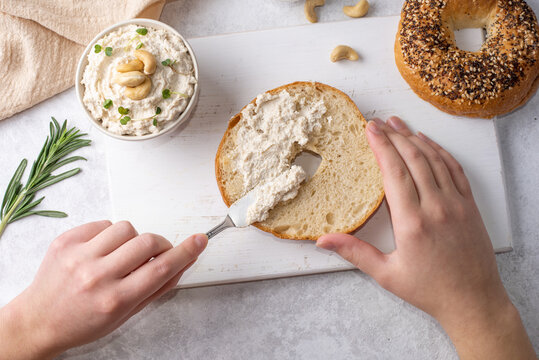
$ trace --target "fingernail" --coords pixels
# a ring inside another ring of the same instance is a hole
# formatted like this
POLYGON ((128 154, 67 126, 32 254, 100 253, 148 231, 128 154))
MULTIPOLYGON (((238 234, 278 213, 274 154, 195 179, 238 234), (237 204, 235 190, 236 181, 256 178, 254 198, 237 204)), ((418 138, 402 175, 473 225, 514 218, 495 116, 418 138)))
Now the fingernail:
POLYGON ((373 121, 381 128, 386 124, 379 118, 374 118, 373 121))
POLYGON ((206 235, 204 234, 195 234, 194 237, 195 244, 196 244, 199 250, 203 250, 206 247, 208 239, 206 235))
POLYGON ((426 136, 426 135, 421 132, 419 132, 418 131, 417 136, 424 141, 426 141, 426 142, 430 140, 430 138, 426 136))
POLYGON ((320 240, 320 239, 316 242, 316 246, 320 248, 322 248, 326 250, 333 251, 335 250, 335 246, 330 242, 325 242, 324 240, 320 240))
POLYGON ((371 132, 375 134, 381 134, 382 131, 381 130, 376 123, 376 120, 371 120, 373 121, 369 121, 367 125, 367 129, 371 132))
POLYGON ((396 130, 400 130, 406 127, 403 121, 397 117, 393 117, 395 116, 388 118, 388 122, 391 127, 396 130))

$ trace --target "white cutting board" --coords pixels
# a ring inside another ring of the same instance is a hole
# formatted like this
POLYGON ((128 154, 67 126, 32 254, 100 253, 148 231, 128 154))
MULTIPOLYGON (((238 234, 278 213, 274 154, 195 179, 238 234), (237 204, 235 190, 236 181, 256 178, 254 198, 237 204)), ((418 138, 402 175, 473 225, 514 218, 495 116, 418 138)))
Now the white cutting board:
MULTIPOLYGON (((420 129, 451 151, 462 164, 470 178, 475 196, 496 250, 506 251, 511 249, 511 235, 495 123, 490 120, 459 118, 443 113, 414 95, 399 74, 393 59, 393 44, 399 17, 382 17, 329 23, 194 39, 190 40, 199 62, 200 70, 200 99, 191 119, 173 134, 144 142, 123 142, 111 139, 107 143, 108 162, 114 220, 128 219, 142 232, 160 233, 176 244, 192 233, 207 231, 223 219, 227 210, 220 196, 214 175, 214 156, 229 119, 260 92, 297 80, 313 80, 329 84, 346 92, 355 102, 366 117, 399 115, 415 129, 420 129), (359 52, 361 61, 330 63, 328 54, 338 44, 348 44, 359 52)), ((316 248, 314 242, 282 240, 252 227, 242 229, 229 229, 211 240, 207 249, 196 264, 181 279, 180 286, 187 287, 341 270, 354 267, 336 255, 316 248)), ((377 213, 356 235, 387 252, 394 248, 389 214, 384 202, 377 213)), ((479 32, 468 39, 477 46, 482 40, 479 32)))

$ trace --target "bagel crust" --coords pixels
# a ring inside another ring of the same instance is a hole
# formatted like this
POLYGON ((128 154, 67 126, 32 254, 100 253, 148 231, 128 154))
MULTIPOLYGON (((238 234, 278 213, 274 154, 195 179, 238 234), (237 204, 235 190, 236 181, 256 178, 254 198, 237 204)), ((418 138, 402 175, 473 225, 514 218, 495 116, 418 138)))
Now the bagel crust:
POLYGON ((509 112, 522 105, 535 93, 539 84, 539 28, 535 14, 523 0, 406 0, 403 6, 400 23, 395 42, 395 60, 400 73, 417 95, 447 113, 464 116, 488 118, 509 112), (453 30, 470 27, 483 28, 487 30, 486 40, 478 51, 472 52, 459 49, 456 45, 453 30))
MULTIPOLYGON (((295 198, 278 204, 268 213, 268 218, 253 225, 280 238, 300 240, 315 240, 325 233, 338 232, 346 233, 354 231, 366 222, 376 211, 384 198, 382 175, 367 141, 365 131, 366 121, 355 104, 346 94, 328 85, 312 82, 296 82, 267 91, 271 94, 277 94, 284 90, 291 94, 299 94, 310 101, 315 101, 322 98, 328 110, 322 122, 322 129, 312 136, 303 149, 319 154, 322 160, 316 173, 302 184, 295 198)), ((239 141, 250 141, 237 137, 238 131, 244 124, 241 111, 230 119, 229 123, 218 149, 215 161, 215 168, 217 183, 223 199, 227 207, 231 205, 245 194, 242 174, 236 168, 234 156, 239 141)), ((303 150, 298 147, 294 157, 303 150)))

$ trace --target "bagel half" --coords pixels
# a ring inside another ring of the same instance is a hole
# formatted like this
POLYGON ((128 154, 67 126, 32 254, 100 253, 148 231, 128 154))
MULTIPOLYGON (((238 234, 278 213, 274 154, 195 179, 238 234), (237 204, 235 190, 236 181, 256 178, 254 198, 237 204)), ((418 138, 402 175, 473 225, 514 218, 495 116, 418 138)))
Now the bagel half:
MULTIPOLYGON (((300 94, 308 102, 322 99, 327 109, 321 121, 322 127, 320 131, 312 134, 303 149, 298 146, 289 163, 300 153, 305 150, 318 154, 323 159, 316 173, 302 184, 295 198, 278 204, 270 211, 267 220, 252 225, 283 239, 315 240, 323 234, 336 232, 349 233, 360 227, 376 210, 382 202, 384 195, 382 176, 373 154, 368 144, 365 131, 366 121, 353 101, 343 92, 325 84, 310 82, 295 82, 269 91, 272 95, 285 90, 291 95, 300 94), (331 121, 326 120, 331 115, 331 121)), ((218 149, 215 162, 217 183, 225 203, 228 207, 251 189, 244 189, 242 174, 237 171, 234 158, 238 142, 247 140, 237 138, 238 131, 244 124, 241 112, 232 117, 218 149)))

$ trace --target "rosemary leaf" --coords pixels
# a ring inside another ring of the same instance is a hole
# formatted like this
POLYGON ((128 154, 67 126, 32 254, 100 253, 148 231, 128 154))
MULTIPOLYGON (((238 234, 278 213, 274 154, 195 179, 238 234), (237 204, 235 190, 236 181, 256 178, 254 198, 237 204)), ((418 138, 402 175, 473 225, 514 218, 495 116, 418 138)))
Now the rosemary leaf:
POLYGON ((86 161, 87 159, 81 156, 75 156, 68 158, 58 162, 55 164, 51 164, 46 168, 43 170, 45 171, 49 173, 50 173, 65 165, 78 160, 82 160, 86 161))
MULTIPOLYGON (((42 201, 45 197, 41 197, 41 198, 37 200, 30 203, 28 203, 24 205, 21 204, 21 207, 15 212, 13 217, 15 218, 19 215, 23 214, 31 210, 41 203, 42 201)), ((26 197, 29 199, 33 198, 35 196, 29 196, 31 197, 26 197)))
POLYGON ((16 211, 20 211, 19 210, 27 205, 31 202, 32 202, 35 197, 35 194, 31 195, 29 195, 25 196, 24 200, 22 201, 20 206, 18 210, 16 211))
POLYGON ((7 223, 11 223, 18 220, 31 215, 38 215, 47 217, 62 218, 67 217, 67 214, 63 212, 57 211, 44 210, 40 211, 30 211, 20 215, 16 217, 14 217, 7 223))
POLYGON ((26 193, 31 194, 44 188, 54 184, 60 181, 75 175, 81 171, 79 167, 74 169, 70 170, 63 173, 59 175, 53 176, 49 176, 42 181, 42 182, 38 184, 26 193))
POLYGON ((0 210, 0 215, 4 213, 4 210, 6 205, 9 201, 11 192, 14 192, 14 187, 19 183, 22 176, 27 165, 27 160, 23 159, 19 165, 9 183, 5 193, 4 196, 0 210))

